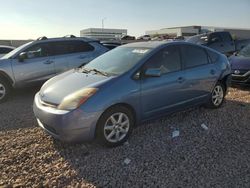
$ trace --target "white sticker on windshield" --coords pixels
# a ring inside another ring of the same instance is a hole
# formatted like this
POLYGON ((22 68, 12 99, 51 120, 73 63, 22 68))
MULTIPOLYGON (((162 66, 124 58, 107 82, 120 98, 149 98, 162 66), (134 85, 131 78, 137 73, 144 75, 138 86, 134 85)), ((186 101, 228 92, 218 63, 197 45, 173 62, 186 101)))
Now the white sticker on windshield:
POLYGON ((148 52, 148 49, 135 49, 131 52, 136 53, 144 54, 148 52))

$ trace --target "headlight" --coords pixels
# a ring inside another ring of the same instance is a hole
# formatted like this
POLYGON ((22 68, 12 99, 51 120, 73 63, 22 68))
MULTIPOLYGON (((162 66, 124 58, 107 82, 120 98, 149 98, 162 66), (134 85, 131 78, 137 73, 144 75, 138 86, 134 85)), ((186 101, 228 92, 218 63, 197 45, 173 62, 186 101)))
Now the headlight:
POLYGON ((85 88, 83 89, 78 91, 65 97, 61 103, 58 107, 58 109, 63 110, 73 110, 77 108, 82 104, 87 101, 90 97, 96 93, 98 89, 96 88, 85 88))

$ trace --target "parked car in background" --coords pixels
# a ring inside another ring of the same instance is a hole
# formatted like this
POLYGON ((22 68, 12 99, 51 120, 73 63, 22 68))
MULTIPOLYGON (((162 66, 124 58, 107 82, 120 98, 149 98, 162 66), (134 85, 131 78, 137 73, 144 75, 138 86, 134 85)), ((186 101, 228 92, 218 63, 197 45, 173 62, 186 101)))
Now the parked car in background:
POLYGON ((151 40, 151 39, 150 35, 145 35, 138 37, 137 40, 151 40))
POLYGON ((232 84, 235 85, 246 85, 250 86, 250 44, 239 51, 241 52, 237 53, 229 58, 232 70, 232 84))
POLYGON ((126 35, 122 37, 121 40, 135 40, 137 39, 133 36, 126 35))
POLYGON ((10 52, 16 48, 11 46, 0 45, 0 58, 6 54, 10 52))
POLYGON ((111 50, 121 45, 121 42, 117 41, 101 41, 101 44, 110 50, 111 50))
POLYGON ((81 68, 66 72, 55 77, 46 82, 35 96, 33 109, 39 125, 43 129, 55 138, 70 142, 91 140, 96 137, 103 144, 110 146, 116 146, 125 142, 128 138, 136 124, 151 119, 170 113, 189 107, 204 104, 212 108, 217 108, 221 106, 225 97, 231 72, 230 66, 226 56, 206 47, 196 45, 184 42, 156 42, 144 42, 132 43, 118 47, 95 59, 88 64, 81 68))
POLYGON ((247 40, 240 40, 238 41, 233 39, 230 33, 228 32, 223 31, 221 32, 212 32, 194 36, 187 39, 187 42, 190 42, 196 44, 204 45, 214 49, 228 56, 232 55, 235 52, 239 50, 244 47, 244 42, 247 40))
POLYGON ((41 83, 54 76, 58 74, 68 70, 74 68, 84 65, 92 60, 98 56, 109 50, 102 45, 98 41, 86 38, 79 38, 73 37, 65 38, 58 38, 50 39, 43 37, 37 40, 23 45, 17 48, 4 56, 0 60, 0 102, 6 100, 12 88, 17 88, 24 87, 41 83))

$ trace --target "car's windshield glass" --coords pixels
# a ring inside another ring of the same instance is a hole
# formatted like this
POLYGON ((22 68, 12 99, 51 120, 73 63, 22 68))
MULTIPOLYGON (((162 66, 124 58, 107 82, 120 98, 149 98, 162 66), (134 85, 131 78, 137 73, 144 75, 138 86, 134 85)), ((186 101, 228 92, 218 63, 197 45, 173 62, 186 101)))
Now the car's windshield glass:
POLYGON ((20 46, 17 48, 13 50, 1 58, 4 59, 9 59, 10 58, 19 51, 23 48, 30 44, 32 42, 29 42, 25 44, 20 46))
POLYGON ((241 50, 238 55, 246 57, 250 57, 250 44, 249 44, 241 50))
POLYGON ((198 44, 202 45, 203 44, 207 43, 208 39, 206 35, 197 35, 199 36, 194 36, 187 39, 186 41, 191 43, 198 44))
POLYGON ((114 75, 118 75, 122 74, 126 72, 136 65, 145 55, 149 53, 150 49, 149 48, 119 47, 115 49, 110 51, 103 55, 95 59, 88 64, 83 67, 84 68, 89 70, 93 70, 93 69, 104 72, 108 74, 114 75))

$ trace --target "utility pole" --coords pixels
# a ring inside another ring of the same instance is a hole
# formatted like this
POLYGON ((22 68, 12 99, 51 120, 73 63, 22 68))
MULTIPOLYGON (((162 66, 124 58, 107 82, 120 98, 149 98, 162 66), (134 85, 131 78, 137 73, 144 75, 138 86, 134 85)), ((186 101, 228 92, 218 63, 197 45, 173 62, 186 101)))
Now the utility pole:
POLYGON ((104 17, 106 18, 102 18, 102 34, 104 31, 104 21, 108 18, 104 17))

